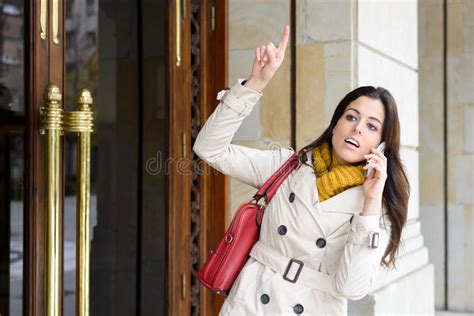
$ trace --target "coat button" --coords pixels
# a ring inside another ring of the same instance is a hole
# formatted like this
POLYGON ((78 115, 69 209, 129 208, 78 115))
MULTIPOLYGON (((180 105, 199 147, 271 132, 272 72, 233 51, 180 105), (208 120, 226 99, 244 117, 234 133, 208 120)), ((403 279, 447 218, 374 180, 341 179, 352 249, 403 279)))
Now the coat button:
POLYGON ((285 235, 287 232, 287 227, 284 225, 280 225, 278 228, 278 234, 283 235, 285 235))
POLYGON ((352 215, 350 219, 350 223, 352 223, 352 222, 354 215, 352 215))
POLYGON ((289 196, 289 201, 292 202, 294 201, 295 197, 295 196, 294 192, 291 192, 289 196))
POLYGON ((261 302, 261 303, 266 304, 268 304, 270 300, 270 299, 269 295, 265 294, 262 294, 260 298, 261 302))
POLYGON ((326 244, 326 240, 322 238, 318 238, 316 241, 316 244, 318 248, 324 248, 326 244))
POLYGON ((300 304, 298 304, 294 306, 293 309, 296 315, 297 314, 302 314, 304 310, 304 307, 300 304))

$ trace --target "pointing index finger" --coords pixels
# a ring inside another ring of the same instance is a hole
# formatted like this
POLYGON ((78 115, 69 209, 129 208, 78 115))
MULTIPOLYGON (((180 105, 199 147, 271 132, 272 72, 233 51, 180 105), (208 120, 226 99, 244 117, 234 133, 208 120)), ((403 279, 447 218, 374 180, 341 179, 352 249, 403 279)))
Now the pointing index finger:
POLYGON ((289 27, 287 24, 284 29, 282 37, 277 51, 277 56, 281 56, 281 54, 285 52, 289 37, 289 27))

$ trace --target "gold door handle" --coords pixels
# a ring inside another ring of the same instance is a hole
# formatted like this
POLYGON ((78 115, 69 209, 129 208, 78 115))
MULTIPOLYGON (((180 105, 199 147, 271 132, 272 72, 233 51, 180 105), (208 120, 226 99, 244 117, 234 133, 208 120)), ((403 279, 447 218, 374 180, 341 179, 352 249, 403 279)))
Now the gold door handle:
MULTIPOLYGON (((48 24, 47 26, 48 18, 48 0, 40 0, 40 36, 44 41, 47 37, 47 32, 48 24)), ((59 38, 59 0, 52 0, 52 10, 53 14, 52 18, 52 22, 53 42, 58 45, 60 41, 59 38)))
POLYGON ((63 135, 62 127, 63 113, 61 102, 62 97, 59 87, 54 85, 48 85, 45 90, 44 96, 45 106, 40 108, 40 116, 41 122, 40 133, 46 136, 46 168, 47 172, 46 179, 46 254, 46 305, 45 307, 47 316, 59 316, 61 311, 60 300, 60 282, 61 268, 60 261, 62 250, 60 246, 61 237, 60 230, 61 217, 62 213, 61 209, 60 165, 60 153, 61 143, 60 136, 63 135))
POLYGON ((181 64, 182 58, 181 60, 182 34, 182 25, 181 27, 183 17, 186 15, 186 0, 176 0, 175 7, 175 25, 176 29, 175 32, 176 36, 175 40, 176 50, 176 65, 178 68, 181 64))
POLYGON ((41 0, 40 7, 40 35, 41 39, 45 40, 47 35, 47 18, 48 4, 47 6, 48 0, 41 0))
POLYGON ((65 112, 65 131, 77 133, 77 144, 78 148, 77 153, 77 176, 76 190, 77 194, 76 203, 76 316, 89 316, 90 282, 90 166, 91 134, 93 131, 93 113, 91 110, 91 105, 93 101, 91 94, 88 89, 83 89, 78 94, 77 99, 78 111, 65 112))
MULTIPOLYGON (((59 0, 53 0, 52 6, 53 12, 52 22, 53 30, 53 41, 55 44, 59 44, 60 40, 59 39, 59 0)), ((62 2, 65 3, 66 1, 62 2)))
POLYGON ((91 134, 93 130, 93 113, 90 108, 93 100, 89 91, 85 89, 80 91, 77 98, 78 110, 64 113, 61 104, 61 92, 58 86, 48 85, 44 92, 45 106, 40 108, 40 133, 46 136, 46 167, 47 173, 46 190, 47 194, 46 199, 46 282, 47 286, 45 314, 49 316, 59 316, 61 309, 60 303, 61 299, 60 286, 61 267, 60 260, 62 256, 60 227, 62 212, 60 208, 61 204, 60 168, 61 164, 60 145, 61 147, 60 137, 65 131, 76 133, 78 146, 77 155, 77 194, 76 215, 77 219, 76 228, 76 315, 83 316, 89 316, 90 246, 90 160, 91 134))

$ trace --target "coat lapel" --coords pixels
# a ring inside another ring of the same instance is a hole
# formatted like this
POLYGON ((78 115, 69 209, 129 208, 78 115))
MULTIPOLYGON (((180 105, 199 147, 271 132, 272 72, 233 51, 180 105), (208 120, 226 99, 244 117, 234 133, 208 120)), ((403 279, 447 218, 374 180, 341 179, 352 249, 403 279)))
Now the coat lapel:
MULTIPOLYGON (((312 166, 302 164, 295 170, 295 174, 291 179, 289 184, 290 188, 299 198, 307 209, 309 211, 326 237, 327 231, 327 225, 324 224, 323 216, 323 212, 337 212, 350 213, 354 214, 362 210, 363 202, 364 201, 363 196, 362 185, 356 186, 348 189, 330 198, 320 202, 319 199, 316 183, 316 175, 312 166)), ((307 156, 308 158, 307 163, 312 164, 312 153, 308 151, 307 156)))
MULTIPOLYGON (((299 198, 299 199, 310 213, 315 220, 321 231, 326 235, 326 228, 323 222, 320 210, 316 207, 319 201, 319 199, 316 184, 316 179, 313 168, 305 164, 301 164, 295 171, 294 175, 291 179, 289 185, 291 191, 295 193, 299 198)), ((307 154, 307 163, 309 162, 311 165, 311 154, 309 151, 307 154)))
POLYGON ((311 167, 302 164, 299 168, 294 171, 295 173, 291 179, 289 185, 291 191, 295 193, 298 198, 315 220, 321 231, 326 235, 326 230, 321 215, 321 211, 316 207, 318 200, 318 196, 315 179, 315 175, 311 173, 311 167))

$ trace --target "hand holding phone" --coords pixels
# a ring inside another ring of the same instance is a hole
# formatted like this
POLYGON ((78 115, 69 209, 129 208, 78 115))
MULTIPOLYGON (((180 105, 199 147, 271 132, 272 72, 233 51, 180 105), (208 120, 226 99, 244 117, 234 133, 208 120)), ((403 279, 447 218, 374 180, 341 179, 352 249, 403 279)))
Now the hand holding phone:
MULTIPOLYGON (((379 150, 383 152, 385 148, 385 142, 381 142, 377 148, 379 150)), ((371 173, 373 169, 374 168, 367 168, 369 169, 365 169, 365 177, 367 178, 371 173)), ((370 159, 368 159, 366 163, 367 164, 368 164, 373 161, 370 159)))

